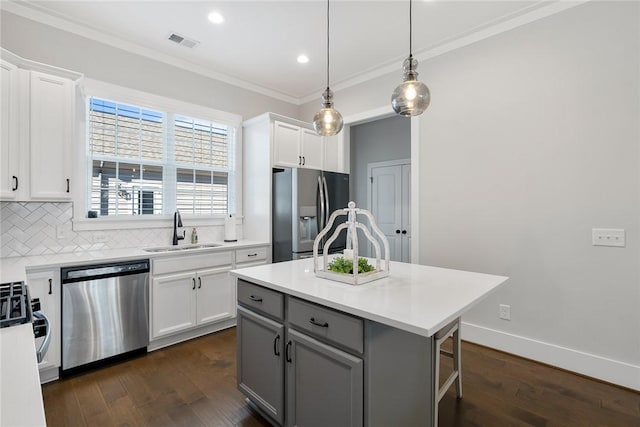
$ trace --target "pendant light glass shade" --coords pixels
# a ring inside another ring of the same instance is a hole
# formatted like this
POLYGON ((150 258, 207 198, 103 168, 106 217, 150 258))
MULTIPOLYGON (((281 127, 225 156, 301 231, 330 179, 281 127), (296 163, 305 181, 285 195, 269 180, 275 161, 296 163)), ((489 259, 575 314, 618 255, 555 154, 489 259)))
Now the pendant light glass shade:
POLYGON ((340 113, 333 108, 333 93, 329 87, 329 0, 327 0, 327 87, 322 96, 322 109, 314 115, 313 122, 314 131, 322 136, 332 136, 337 134, 343 129, 343 119, 340 113))
POLYGON ((323 104, 322 102, 323 107, 319 112, 314 115, 313 122, 313 126, 317 134, 324 136, 331 136, 335 135, 341 131, 343 127, 343 119, 340 113, 333 108, 333 93, 328 86, 322 96, 323 104))
POLYGON ((410 0, 409 17, 409 38, 410 50, 409 55, 403 63, 404 72, 403 81, 394 91, 391 98, 392 109, 398 114, 405 117, 421 115, 430 104, 430 92, 427 86, 417 79, 418 75, 417 69, 418 65, 418 61, 412 57, 412 2, 410 0))
POLYGON ((391 100, 393 110, 398 114, 406 117, 420 115, 426 110, 430 103, 430 92, 427 86, 423 83, 417 80, 418 73, 415 71, 419 63, 411 56, 404 61, 404 74, 403 83, 398 86, 393 92, 391 100))

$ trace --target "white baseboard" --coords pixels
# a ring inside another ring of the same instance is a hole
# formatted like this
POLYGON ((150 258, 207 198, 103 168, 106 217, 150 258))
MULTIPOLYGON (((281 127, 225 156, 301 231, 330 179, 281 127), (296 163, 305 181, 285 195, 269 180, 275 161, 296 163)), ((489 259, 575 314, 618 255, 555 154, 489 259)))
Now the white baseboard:
POLYGON ((621 386, 640 391, 640 366, 627 363, 544 342, 465 322, 462 322, 462 339, 485 346, 554 366, 621 386))

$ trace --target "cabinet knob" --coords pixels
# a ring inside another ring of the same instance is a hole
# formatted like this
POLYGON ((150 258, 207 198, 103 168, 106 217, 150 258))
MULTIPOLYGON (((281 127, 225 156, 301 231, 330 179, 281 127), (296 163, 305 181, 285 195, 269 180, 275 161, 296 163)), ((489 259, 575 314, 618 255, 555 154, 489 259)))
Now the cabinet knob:
POLYGON ((402 233, 403 235, 408 233, 407 232, 406 230, 402 230, 402 233))
POLYGON ((400 234, 401 231, 398 229, 396 229, 395 232, 396 234, 400 234))

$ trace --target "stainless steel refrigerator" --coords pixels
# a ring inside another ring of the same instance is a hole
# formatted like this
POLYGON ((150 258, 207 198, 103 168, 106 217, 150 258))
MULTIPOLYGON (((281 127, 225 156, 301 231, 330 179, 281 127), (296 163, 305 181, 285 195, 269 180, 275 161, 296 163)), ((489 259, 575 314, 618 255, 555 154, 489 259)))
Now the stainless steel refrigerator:
MULTIPOLYGON (((308 257, 312 257, 313 243, 318 233, 326 226, 330 214, 335 210, 347 207, 349 200, 349 175, 340 173, 306 169, 290 168, 273 168, 272 217, 272 237, 273 245, 272 252, 273 262, 279 262, 308 257)), ((343 229, 338 239, 331 245, 330 252, 340 252, 346 247, 346 233, 343 229)), ((332 230, 327 236, 331 236, 332 230)), ((324 250, 321 244, 320 250, 324 250)))

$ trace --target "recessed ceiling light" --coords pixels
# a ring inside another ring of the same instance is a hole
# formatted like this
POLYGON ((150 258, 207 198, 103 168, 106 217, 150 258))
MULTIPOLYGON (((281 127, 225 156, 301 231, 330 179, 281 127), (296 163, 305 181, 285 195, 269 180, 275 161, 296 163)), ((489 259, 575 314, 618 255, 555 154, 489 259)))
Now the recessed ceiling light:
POLYGON ((216 12, 211 12, 208 16, 208 20, 213 23, 216 24, 220 24, 224 22, 224 18, 220 13, 216 12))
POLYGON ((297 57, 297 62, 303 64, 310 62, 308 56, 302 54, 297 57))

